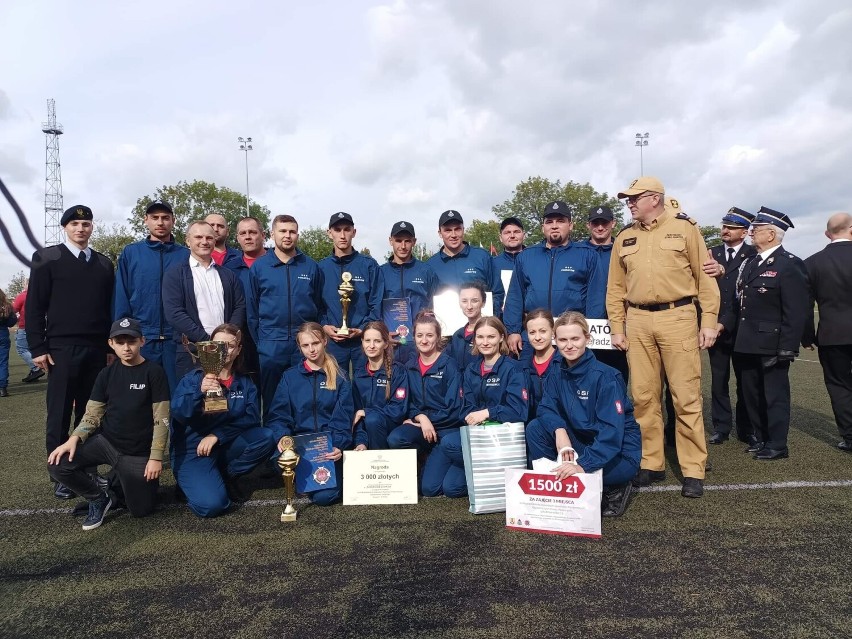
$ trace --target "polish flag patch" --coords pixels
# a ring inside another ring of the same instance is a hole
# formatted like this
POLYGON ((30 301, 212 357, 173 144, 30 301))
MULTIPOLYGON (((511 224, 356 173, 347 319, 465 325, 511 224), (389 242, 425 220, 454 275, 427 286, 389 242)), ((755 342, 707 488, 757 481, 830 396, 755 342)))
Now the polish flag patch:
POLYGON ((615 407, 618 414, 623 414, 623 409, 622 404, 619 400, 615 400, 615 407))
POLYGON ((463 390, 460 386, 459 391, 459 397, 462 398, 463 398, 463 390))
POLYGON ((522 391, 522 397, 524 401, 528 401, 528 393, 526 388, 523 388, 522 391))
POLYGON ((406 398, 406 392, 405 388, 398 388, 395 393, 396 399, 402 400, 406 398))

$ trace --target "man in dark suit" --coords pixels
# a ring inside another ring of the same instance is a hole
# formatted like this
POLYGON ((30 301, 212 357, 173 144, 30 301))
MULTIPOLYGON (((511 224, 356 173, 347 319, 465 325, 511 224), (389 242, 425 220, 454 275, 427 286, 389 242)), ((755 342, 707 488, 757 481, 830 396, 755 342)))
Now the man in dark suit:
POLYGON ((194 368, 191 356, 181 344, 184 335, 191 342, 208 341, 216 327, 223 323, 232 323, 244 331, 246 318, 245 295, 237 275, 228 268, 219 267, 212 258, 215 237, 213 228, 207 222, 197 221, 190 224, 186 234, 186 242, 190 250, 188 259, 166 271, 163 277, 162 298, 166 319, 173 330, 174 339, 178 342, 176 349, 176 371, 178 379, 194 368))
POLYGON ((736 430, 738 439, 747 443, 752 443, 753 432, 743 398, 740 359, 732 358, 737 326, 730 311, 736 303, 736 283, 740 266, 745 260, 756 254, 755 248, 744 241, 755 215, 733 206, 722 219, 721 236, 723 244, 710 249, 712 257, 725 267, 724 274, 716 279, 720 292, 721 301, 718 328, 720 333, 714 345, 708 351, 712 377, 711 387, 712 393, 711 411, 714 432, 708 440, 709 444, 721 444, 728 439, 732 429, 732 411, 729 393, 730 373, 732 362, 736 381, 736 430), (727 316, 730 323, 726 326, 723 322, 727 316))
POLYGON ((828 220, 826 235, 831 243, 822 250, 805 260, 810 290, 810 305, 802 345, 812 349, 816 345, 837 426, 843 439, 836 447, 846 452, 852 452, 852 296, 848 290, 852 279, 852 215, 845 213, 837 213, 828 220), (815 301, 819 306, 819 327, 815 330, 813 307, 815 301))
POLYGON ((743 264, 737 283, 739 303, 734 351, 742 356, 741 378, 748 415, 758 441, 746 449, 758 460, 774 460, 788 457, 787 439, 790 419, 790 400, 789 367, 797 355, 807 313, 807 276, 803 262, 781 246, 785 232, 794 225, 787 215, 762 206, 752 223, 750 234, 757 254, 743 264))

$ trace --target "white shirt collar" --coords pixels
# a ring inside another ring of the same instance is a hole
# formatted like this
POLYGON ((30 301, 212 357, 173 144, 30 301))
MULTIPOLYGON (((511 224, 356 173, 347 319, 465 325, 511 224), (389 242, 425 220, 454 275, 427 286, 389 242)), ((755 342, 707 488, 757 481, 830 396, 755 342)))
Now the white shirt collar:
POLYGON ((733 255, 737 255, 744 243, 745 242, 740 242, 740 243, 734 246, 729 246, 725 245, 725 255, 727 256, 729 249, 733 249, 733 255))
POLYGON ((852 241, 848 238, 835 238, 837 239, 833 239, 830 243, 832 244, 842 242, 847 242, 852 241))
POLYGON ((81 249, 66 238, 64 244, 72 254, 75 258, 79 259, 79 255, 82 251, 86 256, 87 262, 91 257, 91 248, 87 246, 85 249, 81 249))
POLYGON ((779 244, 759 253, 761 260, 764 261, 778 249, 782 246, 779 244))

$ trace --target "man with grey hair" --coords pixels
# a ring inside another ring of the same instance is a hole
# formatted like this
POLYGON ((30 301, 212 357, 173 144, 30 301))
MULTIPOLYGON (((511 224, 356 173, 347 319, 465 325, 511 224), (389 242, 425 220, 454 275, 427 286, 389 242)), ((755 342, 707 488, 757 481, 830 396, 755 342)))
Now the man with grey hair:
POLYGON ((738 305, 731 311, 737 313, 737 318, 723 321, 726 326, 735 321, 737 329, 734 350, 742 359, 741 380, 749 418, 757 441, 746 449, 758 460, 776 460, 788 457, 787 439, 790 419, 790 399, 789 368, 797 355, 805 324, 807 296, 807 278, 804 265, 799 258, 785 250, 781 244, 786 230, 794 226, 788 215, 762 206, 757 213, 749 231, 758 254, 742 264, 737 283, 738 305))
POLYGON ((842 439, 837 445, 838 449, 852 453, 852 297, 849 293, 849 284, 852 280, 852 214, 841 212, 833 215, 829 218, 825 235, 831 241, 825 248, 805 260, 807 270, 810 295, 806 326, 802 339, 802 345, 811 349, 816 345, 836 423, 842 439), (819 308, 819 324, 816 330, 813 310, 815 301, 819 308))

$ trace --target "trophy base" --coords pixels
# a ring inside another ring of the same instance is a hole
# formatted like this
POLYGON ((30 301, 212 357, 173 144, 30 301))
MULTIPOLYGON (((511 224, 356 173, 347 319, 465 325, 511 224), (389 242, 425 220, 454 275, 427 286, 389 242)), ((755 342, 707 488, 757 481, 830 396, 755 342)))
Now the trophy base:
POLYGON ((350 331, 348 327, 341 327, 336 331, 336 335, 341 336, 347 337, 350 335, 350 331))
POLYGON ((204 399, 204 407, 203 412, 206 414, 226 412, 228 411, 228 406, 227 399, 223 397, 215 398, 217 397, 208 397, 204 399))
POLYGON ((280 519, 281 523, 291 522, 295 522, 297 519, 297 512, 288 513, 282 512, 280 519))

